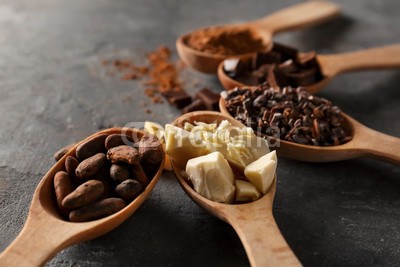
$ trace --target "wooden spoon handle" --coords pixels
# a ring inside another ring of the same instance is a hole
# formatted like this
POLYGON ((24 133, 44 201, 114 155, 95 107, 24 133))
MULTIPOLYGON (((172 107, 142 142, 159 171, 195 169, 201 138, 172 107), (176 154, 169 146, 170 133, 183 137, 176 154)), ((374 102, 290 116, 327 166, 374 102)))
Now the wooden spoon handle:
POLYGON ((395 45, 391 45, 374 48, 353 52, 345 53, 334 55, 324 55, 318 56, 318 60, 321 66, 323 74, 326 76, 334 76, 340 73, 345 72, 361 70, 376 69, 381 69, 396 68, 400 67, 400 43, 395 45))
POLYGON ((248 210, 243 210, 242 212, 230 214, 230 218, 227 218, 230 223, 237 233, 243 244, 249 259, 251 266, 255 267, 278 266, 302 266, 298 259, 289 246, 282 235, 276 223, 271 211, 267 211, 264 209, 260 209, 258 214, 248 210))
POLYGON ((364 155, 383 160, 395 164, 400 164, 400 138, 395 137, 376 131, 365 126, 362 125, 358 127, 358 131, 356 135, 356 140, 355 146, 361 149, 364 155))
POLYGON ((340 10, 339 6, 329 2, 321 1, 307 1, 307 2, 295 5, 281 10, 271 14, 261 19, 257 20, 253 22, 255 26, 260 28, 260 30, 266 30, 272 34, 280 32, 285 31, 300 29, 305 27, 314 25, 329 19, 336 16, 340 14, 340 10))
POLYGON ((11 267, 16 266, 20 267, 31 266, 42 266, 58 252, 69 245, 70 245, 70 236, 68 229, 57 227, 54 222, 50 223, 46 220, 41 220, 40 216, 38 219, 28 220, 20 233, 17 237, 0 255, 0 266, 6 266, 11 267))

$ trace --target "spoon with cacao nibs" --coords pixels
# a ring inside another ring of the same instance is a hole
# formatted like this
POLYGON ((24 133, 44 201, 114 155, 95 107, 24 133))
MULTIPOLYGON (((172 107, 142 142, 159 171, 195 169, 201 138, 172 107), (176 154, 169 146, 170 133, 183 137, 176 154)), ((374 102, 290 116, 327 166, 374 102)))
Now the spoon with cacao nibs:
POLYGON ((336 54, 318 55, 313 51, 306 53, 300 53, 297 49, 274 42, 274 46, 270 52, 261 52, 246 58, 232 58, 224 60, 219 66, 218 71, 218 77, 224 88, 228 90, 239 86, 256 86, 266 81, 270 84, 275 84, 280 87, 289 86, 306 86, 309 93, 316 93, 325 87, 331 82, 333 78, 342 73, 354 71, 397 68, 400 68, 400 44, 384 46, 351 52, 336 54))
POLYGON ((27 219, 23 229, 13 242, 0 254, 0 266, 42 266, 58 252, 71 245, 98 237, 114 229, 131 216, 142 204, 146 200, 156 184, 162 172, 164 163, 164 150, 156 137, 138 129, 128 128, 112 128, 95 133, 77 144, 73 145, 53 166, 41 180, 35 191, 27 219))
POLYGON ((279 88, 273 88, 266 84, 256 87, 248 87, 236 88, 230 91, 223 92, 220 101, 220 109, 223 114, 230 116, 250 127, 256 132, 269 140, 270 146, 276 148, 278 155, 302 161, 315 162, 332 162, 366 156, 384 160, 396 164, 400 164, 400 138, 390 136, 368 128, 346 114, 328 100, 312 95, 303 87, 293 88, 289 87, 279 88))

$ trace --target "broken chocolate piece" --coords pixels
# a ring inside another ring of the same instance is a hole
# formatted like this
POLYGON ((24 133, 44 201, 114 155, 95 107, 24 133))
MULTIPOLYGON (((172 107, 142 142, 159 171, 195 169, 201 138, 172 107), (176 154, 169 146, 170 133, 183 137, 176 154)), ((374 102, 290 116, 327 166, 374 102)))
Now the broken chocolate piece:
POLYGON ((273 49, 271 50, 281 54, 281 61, 285 61, 288 59, 294 59, 296 58, 298 53, 298 49, 285 45, 278 43, 274 43, 273 49))
POLYGON ((183 108, 182 113, 183 114, 194 111, 203 110, 207 109, 204 103, 201 99, 195 99, 192 103, 183 108))
POLYGON ((290 85, 293 86, 302 86, 306 85, 313 84, 316 82, 316 70, 314 69, 309 69, 307 70, 302 70, 302 72, 298 73, 291 73, 287 74, 287 77, 290 85))
POLYGON ((252 59, 252 63, 251 65, 253 69, 256 69, 260 67, 265 64, 277 64, 281 62, 281 54, 277 52, 273 51, 269 52, 260 52, 254 55, 252 59))
POLYGON ((192 102, 192 98, 186 92, 182 91, 180 92, 171 92, 163 93, 163 94, 171 104, 175 105, 176 107, 180 109, 188 105, 192 102))
POLYGON ((278 67, 282 73, 286 74, 290 73, 297 72, 298 69, 295 64, 293 60, 291 59, 289 59, 278 65, 278 67))
POLYGON ((241 61, 245 68, 239 73, 235 72, 232 66, 230 66, 233 72, 229 74, 232 78, 241 83, 252 86, 261 84, 265 82, 272 86, 286 87, 290 85, 295 87, 300 86, 306 86, 320 81, 323 77, 317 59, 316 53, 313 51, 306 53, 299 53, 297 49, 284 45, 275 43, 272 52, 260 52, 249 58, 231 61, 230 64, 240 65, 241 61))
POLYGON ((316 64, 316 53, 315 51, 311 51, 307 53, 299 53, 298 57, 297 58, 297 62, 301 65, 305 67, 311 67, 316 64))
POLYGON ((204 88, 202 89, 196 93, 195 98, 197 99, 201 99, 204 104, 208 110, 214 110, 218 111, 219 110, 218 106, 220 97, 220 95, 206 88, 204 88))

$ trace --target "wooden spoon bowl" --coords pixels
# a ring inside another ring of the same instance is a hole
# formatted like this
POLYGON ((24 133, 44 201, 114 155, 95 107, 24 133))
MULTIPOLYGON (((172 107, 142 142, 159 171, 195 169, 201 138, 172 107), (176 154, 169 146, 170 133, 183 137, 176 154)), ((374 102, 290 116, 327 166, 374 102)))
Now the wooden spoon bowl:
MULTIPOLYGON (((400 68, 400 45, 396 45, 390 45, 352 52, 328 55, 317 55, 317 60, 323 79, 313 84, 305 86, 310 93, 316 93, 325 87, 339 74, 353 71, 383 69, 400 68)), ((217 72, 219 80, 226 90, 230 90, 236 87, 251 86, 253 85, 246 85, 228 76, 224 70, 223 62, 220 62, 217 72)), ((251 55, 241 56, 240 59, 245 66, 250 66, 251 60, 251 55)))
POLYGON ((112 128, 95 133, 77 144, 52 167, 41 180, 35 191, 27 219, 25 224, 22 230, 15 240, 0 254, 0 266, 42 266, 58 252, 71 245, 92 239, 103 235, 117 227, 135 212, 148 197, 158 181, 163 169, 164 162, 161 163, 159 169, 149 184, 139 196, 131 202, 122 210, 107 217, 93 221, 85 222, 70 222, 63 219, 59 212, 54 193, 53 180, 54 175, 59 171, 64 170, 65 161, 67 157, 75 155, 76 148, 82 143, 102 134, 124 134, 132 136, 134 134, 140 138, 146 133, 137 129, 123 128, 112 128))
MULTIPOLYGON (((246 23, 215 26, 214 27, 224 28, 227 32, 233 29, 248 29, 263 41, 265 48, 262 50, 269 51, 272 47, 272 39, 273 35, 279 32, 303 28, 320 23, 336 16, 341 12, 337 5, 328 2, 318 1, 307 1, 309 2, 298 4, 293 6, 276 12, 261 19, 246 23)), ((194 49, 187 45, 187 40, 193 32, 182 36, 177 39, 176 45, 179 56, 186 64, 201 72, 215 74, 217 71, 218 66, 221 61, 228 57, 227 55, 220 55, 203 52, 194 49)), ((248 54, 233 55, 239 57, 248 56, 248 54)), ((205 28, 194 31, 200 31, 205 29, 205 28)))
MULTIPOLYGON (((223 204, 212 201, 200 195, 191 187, 186 179, 182 175, 183 169, 172 160, 172 166, 180 185, 190 198, 200 206, 220 219, 228 223, 235 229, 243 244, 250 262, 251 266, 302 266, 282 235, 276 223, 272 213, 273 200, 276 192, 276 176, 268 192, 263 197, 256 201, 244 204, 223 204)), ((174 125, 182 128, 185 122, 193 123, 197 121, 200 122, 211 123, 215 122, 219 123, 224 120, 228 120, 232 125, 242 127, 243 125, 234 119, 217 112, 207 111, 198 111, 185 114, 176 119, 173 123, 174 125)))
MULTIPOLYGON (((335 146, 320 146, 304 145, 292 142, 281 140, 274 140, 273 144, 279 156, 295 159, 300 161, 313 162, 330 162, 350 159, 367 156, 390 162, 394 164, 400 164, 400 139, 395 137, 384 134, 369 128, 363 125, 348 115, 342 112, 342 116, 344 117, 343 128, 352 138, 350 142, 335 146)), ((219 105, 221 113, 230 118, 234 119, 227 109, 225 100, 221 96, 219 105)), ((263 136, 270 140, 272 139, 267 136, 263 136)))

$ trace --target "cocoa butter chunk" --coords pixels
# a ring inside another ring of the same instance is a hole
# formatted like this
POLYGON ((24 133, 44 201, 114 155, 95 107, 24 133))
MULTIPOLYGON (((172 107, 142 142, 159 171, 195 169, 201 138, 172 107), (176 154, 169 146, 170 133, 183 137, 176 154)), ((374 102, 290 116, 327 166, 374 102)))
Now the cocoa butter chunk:
POLYGON ((54 157, 55 161, 59 161, 75 144, 76 143, 72 144, 66 146, 62 148, 54 154, 53 159, 54 157))
POLYGON ((116 182, 122 182, 128 179, 129 179, 130 173, 129 174, 129 169, 127 166, 120 164, 112 164, 110 168, 110 177, 116 182))
POLYGON ((139 146, 139 153, 141 157, 142 162, 150 164, 156 164, 160 163, 163 159, 164 155, 164 153, 161 142, 159 140, 156 136, 149 134, 150 135, 145 135, 140 139, 139 146))
POLYGON ((71 156, 68 156, 65 161, 65 168, 67 172, 70 176, 75 176, 75 172, 77 167, 78 167, 79 163, 79 161, 75 158, 71 156))
POLYGON ((104 153, 105 151, 105 141, 108 135, 107 134, 103 134, 95 137, 79 145, 76 150, 76 154, 77 158, 81 161, 90 157, 98 153, 104 153))
POLYGON ((107 159, 105 154, 101 153, 98 153, 82 161, 77 167, 75 172, 77 177, 82 178, 80 179, 89 178, 95 175, 102 167, 106 162, 107 159))
POLYGON ((90 204, 73 211, 69 213, 69 218, 71 222, 84 222, 98 219, 106 217, 119 211, 126 207, 126 203, 123 199, 117 198, 107 198, 90 204))
POLYGON ((117 195, 124 199, 124 200, 129 201, 134 199, 142 192, 143 188, 140 182, 139 182, 135 180, 129 179, 124 181, 120 184, 116 186, 115 191, 117 195))
POLYGON ((93 180, 89 180, 78 187, 72 192, 65 197, 62 202, 62 207, 69 209, 75 209, 91 203, 95 201, 103 194, 104 190, 104 186, 101 181, 93 180))
POLYGON ((204 88, 202 89, 196 93, 195 98, 200 99, 202 100, 208 110, 219 110, 218 106, 219 104, 220 94, 216 93, 212 91, 207 88, 204 88))
POLYGON ((134 142, 131 141, 134 140, 136 142, 138 138, 136 137, 131 137, 126 135, 120 134, 112 134, 108 136, 105 141, 105 147, 108 151, 111 148, 116 147, 122 145, 133 145, 134 142))
POLYGON ((124 145, 116 147, 115 147, 108 150, 107 155, 107 159, 111 161, 111 163, 126 163, 131 165, 135 165, 139 164, 140 160, 140 156, 138 151, 136 148, 129 146, 124 145))
POLYGON ((73 185, 72 181, 67 173, 63 171, 60 171, 55 174, 54 179, 54 186, 57 202, 60 208, 64 198, 72 192, 73 192, 75 188, 73 185))

